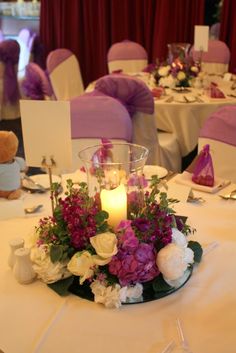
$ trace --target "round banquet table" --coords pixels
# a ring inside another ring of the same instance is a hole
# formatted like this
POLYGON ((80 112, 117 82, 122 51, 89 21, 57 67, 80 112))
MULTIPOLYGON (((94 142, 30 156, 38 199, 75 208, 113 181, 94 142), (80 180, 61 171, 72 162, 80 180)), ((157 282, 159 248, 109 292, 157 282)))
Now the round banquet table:
MULTIPOLYGON (((101 305, 94 303, 73 295, 60 297, 39 280, 27 285, 20 285, 15 279, 12 272, 7 263, 9 252, 9 240, 16 237, 23 237, 28 245, 30 237, 39 218, 50 214, 49 194, 23 194, 24 205, 43 203, 44 207, 40 213, 19 218, 4 220, 0 221, 1 244, 0 251, 1 262, 0 273, 0 321, 1 325, 0 336, 0 349, 5 353, 112 353, 160 353, 172 339, 176 344, 173 352, 181 352, 179 348, 180 340, 176 326, 176 318, 180 317, 192 352, 211 353, 235 353, 236 297, 236 283, 234 279, 236 268, 236 240, 235 236, 236 222, 236 201, 225 201, 216 194, 209 194, 197 191, 194 196, 201 196, 207 201, 202 204, 197 204, 181 202, 175 206, 178 214, 188 216, 188 222, 197 229, 195 233, 191 238, 198 241, 205 247, 214 241, 218 243, 217 247, 203 256, 202 262, 194 268, 193 274, 189 281, 180 289, 174 293, 161 299, 141 304, 129 305, 124 305, 119 309, 107 309, 101 305)), ((220 193, 233 190, 236 186, 231 184, 220 193)), ((178 185, 173 178, 169 183, 177 189, 178 185)))

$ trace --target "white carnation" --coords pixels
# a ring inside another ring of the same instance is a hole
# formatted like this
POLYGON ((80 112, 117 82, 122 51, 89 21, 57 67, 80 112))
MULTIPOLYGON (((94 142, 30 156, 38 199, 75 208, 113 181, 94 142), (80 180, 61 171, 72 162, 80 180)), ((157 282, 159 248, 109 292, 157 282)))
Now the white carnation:
POLYGON ((94 299, 96 303, 100 303, 105 305, 105 307, 110 308, 118 308, 121 306, 120 293, 120 285, 116 284, 115 285, 106 287, 100 281, 96 280, 90 285, 91 290, 94 295, 94 299))
POLYGON ((64 278, 71 276, 71 274, 67 269, 67 262, 57 262, 55 263, 51 262, 49 251, 49 246, 47 245, 41 245, 40 247, 36 246, 31 249, 31 260, 33 263, 33 268, 37 275, 43 282, 48 283, 52 283, 64 278))
POLYGON ((185 235, 176 228, 172 228, 172 243, 173 243, 181 247, 187 247, 187 240, 185 235))
POLYGON ((120 291, 120 298, 121 302, 125 303, 127 302, 131 303, 139 301, 143 300, 142 299, 143 288, 142 284, 138 283, 137 283, 133 286, 126 286, 121 288, 120 291))
POLYGON ((171 75, 170 75, 166 77, 161 77, 159 81, 159 85, 164 87, 168 87, 171 88, 175 87, 176 83, 176 79, 171 75))

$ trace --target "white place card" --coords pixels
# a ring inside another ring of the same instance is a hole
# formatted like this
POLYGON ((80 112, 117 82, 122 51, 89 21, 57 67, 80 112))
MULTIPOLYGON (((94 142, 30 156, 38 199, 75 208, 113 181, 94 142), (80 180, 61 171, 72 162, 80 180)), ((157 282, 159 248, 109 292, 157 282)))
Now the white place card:
POLYGON ((25 214, 23 204, 23 200, 20 199, 16 200, 10 200, 2 199, 4 200, 0 200, 0 220, 15 218, 20 218, 25 217, 25 214))
POLYGON ((194 47, 195 51, 202 51, 207 52, 208 50, 209 32, 209 26, 195 26, 194 29, 194 47))
MULTIPOLYGON (((23 138, 27 166, 41 167, 42 160, 45 155, 46 159, 46 163, 51 165, 51 156, 56 163, 56 168, 58 173, 67 172, 71 171, 72 161, 71 125, 70 112, 70 103, 67 101, 45 101, 21 100, 20 104, 23 138)), ((56 173, 54 169, 52 173, 56 173)))

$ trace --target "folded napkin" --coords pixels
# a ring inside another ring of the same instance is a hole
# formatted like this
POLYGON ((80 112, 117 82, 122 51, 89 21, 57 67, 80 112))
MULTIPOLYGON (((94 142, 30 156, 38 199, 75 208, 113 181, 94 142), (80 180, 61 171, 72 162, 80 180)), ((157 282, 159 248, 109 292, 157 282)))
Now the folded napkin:
POLYGON ((219 85, 215 84, 217 83, 211 82, 210 87, 210 97, 213 98, 226 98, 223 92, 217 87, 219 85))
POLYGON ((151 90, 153 97, 158 98, 159 98, 163 95, 165 90, 164 89, 163 87, 157 87, 159 88, 154 88, 151 90))
POLYGON ((192 188, 192 189, 201 191, 209 193, 215 193, 217 192, 226 186, 230 184, 230 181, 215 177, 215 181, 213 186, 212 187, 203 185, 197 184, 192 181, 192 173, 187 172, 183 172, 183 173, 176 176, 174 181, 180 184, 186 185, 192 188))

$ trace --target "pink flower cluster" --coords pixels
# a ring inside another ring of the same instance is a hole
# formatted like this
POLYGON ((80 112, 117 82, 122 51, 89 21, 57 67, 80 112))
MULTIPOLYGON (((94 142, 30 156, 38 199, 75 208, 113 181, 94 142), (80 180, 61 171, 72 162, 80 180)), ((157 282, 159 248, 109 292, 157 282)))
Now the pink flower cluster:
POLYGON ((75 249, 80 250, 85 249, 89 242, 89 238, 96 235, 97 230, 95 217, 99 210, 96 203, 85 208, 85 201, 79 194, 75 194, 68 197, 67 196, 64 200, 60 199, 59 203, 61 208, 63 221, 66 223, 68 234, 71 240, 71 244, 75 249))
POLYGON ((109 272, 112 274, 117 276, 120 284, 124 286, 131 284, 140 283, 145 282, 151 280, 156 277, 160 273, 156 265, 156 251, 152 243, 151 244, 140 242, 131 226, 132 221, 122 221, 119 226, 118 231, 118 236, 119 248, 118 252, 112 259, 109 264, 109 272))

